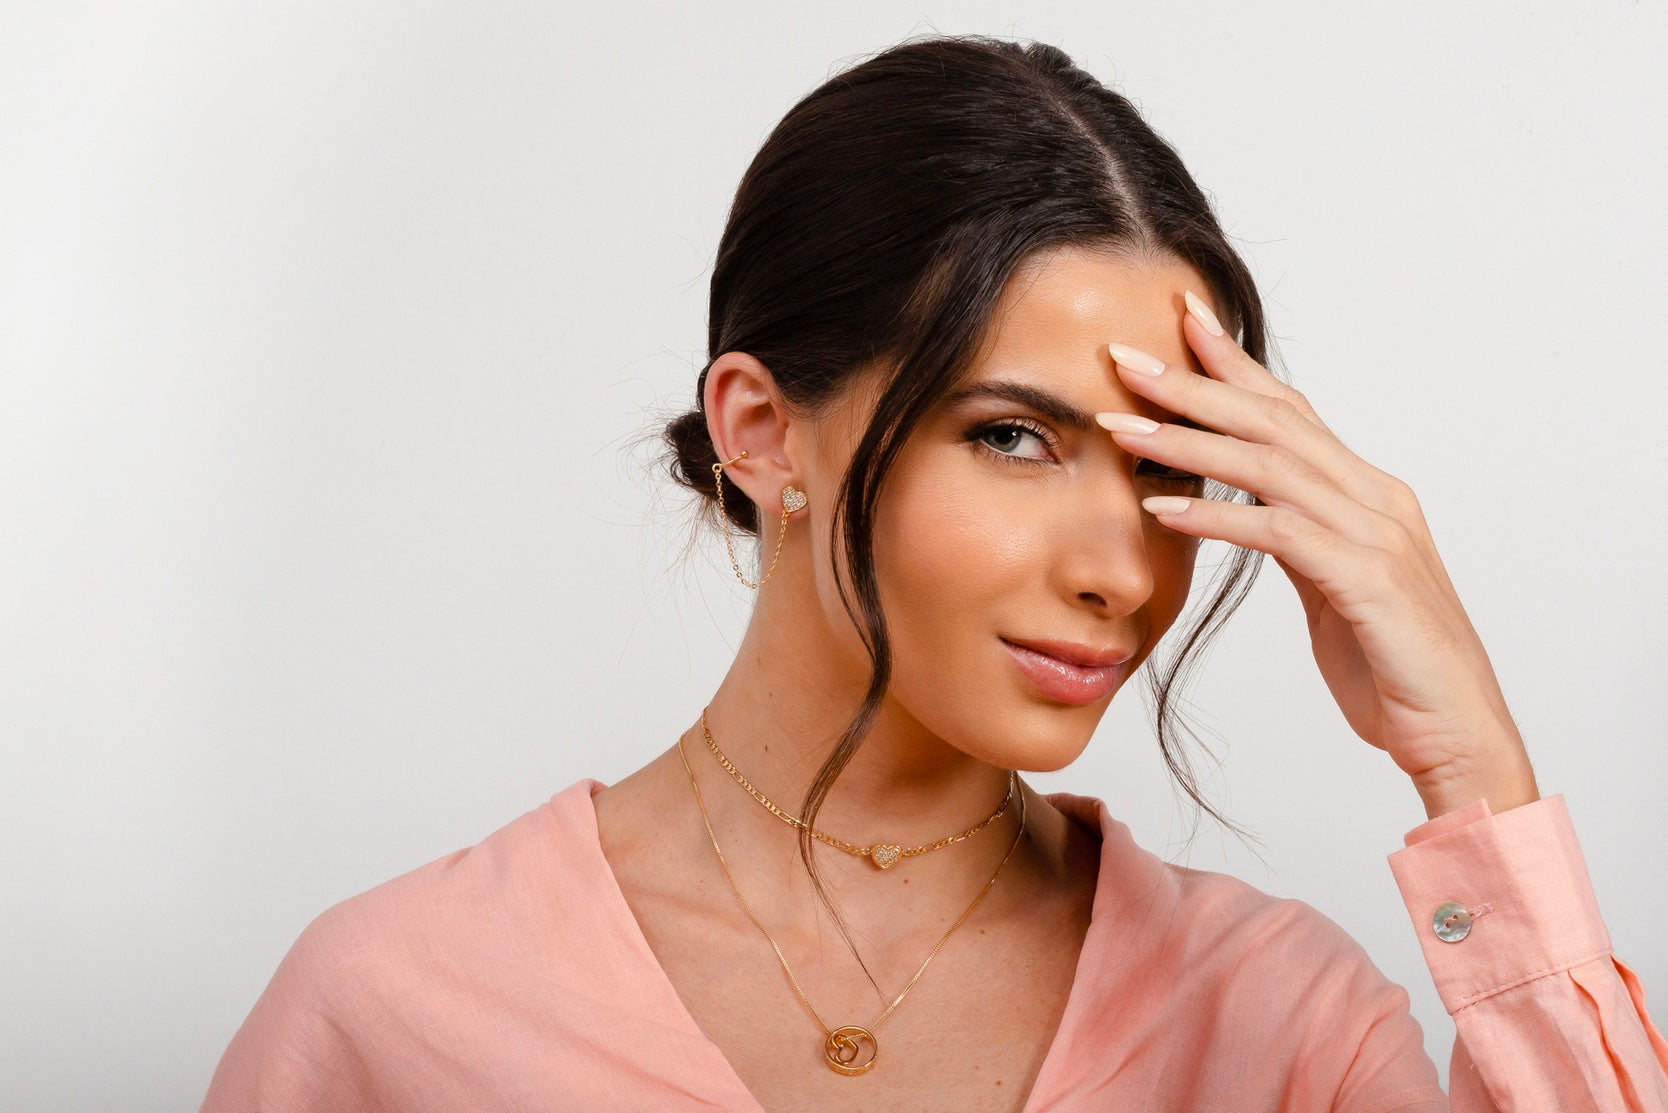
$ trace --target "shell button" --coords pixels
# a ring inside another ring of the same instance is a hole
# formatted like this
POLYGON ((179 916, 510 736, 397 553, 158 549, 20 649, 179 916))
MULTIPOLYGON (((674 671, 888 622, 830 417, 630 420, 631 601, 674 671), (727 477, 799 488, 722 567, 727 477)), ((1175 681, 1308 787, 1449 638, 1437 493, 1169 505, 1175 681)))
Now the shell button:
POLYGON ((1442 904, 1436 909, 1433 918, 1433 929, 1438 938, 1448 943, 1456 943, 1464 939, 1469 934, 1472 923, 1472 915, 1462 904, 1450 901, 1442 904))

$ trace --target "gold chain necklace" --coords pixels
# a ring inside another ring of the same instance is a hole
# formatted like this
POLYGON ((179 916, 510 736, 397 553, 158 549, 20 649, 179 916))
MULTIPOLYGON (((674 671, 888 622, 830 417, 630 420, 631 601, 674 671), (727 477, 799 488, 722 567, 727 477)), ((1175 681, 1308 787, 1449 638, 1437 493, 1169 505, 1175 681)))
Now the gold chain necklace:
POLYGON ((981 902, 994 884, 1025 832, 1026 804, 1021 792, 1019 808, 1019 827, 1007 852, 982 890, 933 948, 904 989, 896 996, 881 1015, 867 1027, 850 1024, 831 1030, 806 997, 779 946, 742 896, 716 838, 680 734, 678 748, 714 849, 726 877, 747 914, 771 944, 794 990, 825 1034, 824 1049, 825 1064, 838 1073, 850 1076, 862 1074, 873 1068, 878 1058, 878 1045, 874 1031, 893 1011, 922 976, 927 966, 949 938, 981 902), (865 1041, 869 1047, 868 1057, 861 1062, 857 1061, 865 1041))
MULTIPOLYGON (((908 848, 894 844, 878 843, 867 846, 858 846, 825 834, 812 828, 809 833, 820 841, 851 854, 868 858, 880 869, 888 869, 902 858, 915 856, 956 843, 973 835, 1004 814, 1017 788, 1017 774, 1011 771, 1008 792, 994 812, 984 820, 963 832, 931 843, 908 848)), ((807 825, 800 819, 783 811, 757 790, 723 754, 707 727, 706 711, 703 707, 701 718, 702 733, 708 746, 720 763, 737 783, 775 815, 796 828, 806 829, 807 825)))

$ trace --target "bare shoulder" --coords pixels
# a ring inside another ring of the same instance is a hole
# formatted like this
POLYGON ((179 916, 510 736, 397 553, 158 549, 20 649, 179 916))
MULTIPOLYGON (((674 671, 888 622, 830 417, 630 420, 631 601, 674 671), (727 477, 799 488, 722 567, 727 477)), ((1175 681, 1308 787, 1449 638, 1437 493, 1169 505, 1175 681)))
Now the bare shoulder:
POLYGON ((604 836, 605 848, 610 838, 621 846, 640 840, 669 803, 667 761, 670 751, 660 755, 628 776, 600 790, 592 798, 598 825, 604 836))
POLYGON ((633 773, 598 792, 592 797, 601 848, 628 900, 663 890, 677 877, 686 875, 691 844, 699 849, 705 846, 705 831, 690 828, 681 795, 688 795, 688 787, 684 772, 674 747, 633 773), (697 833, 701 840, 691 842, 697 833))
POLYGON ((1010 889, 1010 905, 1034 922, 1037 908, 1049 908, 1053 913, 1087 923, 1097 886, 1101 855, 1100 833, 1089 830, 1051 804, 1046 797, 1027 786, 1026 793, 1026 868, 1015 873, 1026 880, 1010 889))

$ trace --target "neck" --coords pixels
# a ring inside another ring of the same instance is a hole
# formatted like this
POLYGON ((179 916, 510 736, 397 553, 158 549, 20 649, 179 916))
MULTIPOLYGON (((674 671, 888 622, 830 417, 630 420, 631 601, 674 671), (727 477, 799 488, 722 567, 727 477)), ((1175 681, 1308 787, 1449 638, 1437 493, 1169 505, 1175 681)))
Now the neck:
MULTIPOLYGON (((706 709, 706 725, 720 751, 758 791, 789 816, 803 817, 805 794, 861 704, 868 678, 869 660, 853 634, 849 644, 833 643, 811 587, 782 581, 787 562, 761 595, 733 664, 706 709)), ((957 834, 989 817, 1010 791, 1010 771, 972 757, 942 741, 889 698, 883 701, 858 750, 836 779, 812 823, 819 832, 860 846, 881 842, 911 848, 957 834)), ((772 814, 730 777, 709 749, 698 720, 683 735, 684 750, 725 853, 752 854, 790 871, 797 868, 798 831, 772 814)), ((1020 808, 1017 791, 1005 814, 966 840, 901 861, 893 870, 907 873, 917 885, 959 890, 975 880, 982 885, 1007 852, 1018 828, 1020 808)), ((879 871, 866 859, 817 843, 818 862, 831 882, 861 879, 879 871)), ((1004 872, 1020 866, 1011 860, 1004 872)))

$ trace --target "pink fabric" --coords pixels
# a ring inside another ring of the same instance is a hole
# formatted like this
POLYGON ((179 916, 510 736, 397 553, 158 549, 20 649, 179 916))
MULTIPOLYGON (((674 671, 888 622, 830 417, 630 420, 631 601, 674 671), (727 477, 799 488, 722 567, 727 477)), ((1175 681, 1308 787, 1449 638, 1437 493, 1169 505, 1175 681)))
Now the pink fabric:
POLYGON ((1440 996, 1455 1023, 1457 1036, 1450 1062, 1449 1094, 1454 1110, 1649 1110, 1668 1113, 1668 1046, 1645 1012, 1643 990, 1632 970, 1614 957, 1564 801, 1560 794, 1492 816, 1484 799, 1416 827, 1389 860, 1440 996), (1443 942, 1434 929, 1434 911, 1447 901, 1464 905, 1474 918, 1469 933, 1457 943, 1443 942))
MULTIPOLYGON (((605 786, 585 778, 486 838, 326 910, 302 932, 225 1052, 201 1109, 210 1113, 310 1110, 355 1111, 760 1110, 717 1047, 702 1034, 653 956, 601 852, 592 797, 605 786)), ((1230 876, 1171 865, 1140 848, 1097 799, 1058 792, 1049 801, 1103 839, 1093 914, 1064 1016, 1025 1108, 1028 1112, 1093 1110, 1408 1113, 1449 1109, 1402 988, 1386 980, 1352 937, 1307 903, 1269 896, 1230 876)), ((1417 827, 1388 859, 1439 991, 1456 1022, 1451 1087, 1453 1111, 1515 1110, 1668 1111, 1668 1046, 1649 1020, 1637 978, 1613 956, 1561 796, 1490 816, 1485 801, 1417 827), (1451 899, 1474 911, 1470 935, 1451 944, 1435 937, 1433 909, 1451 899)))

